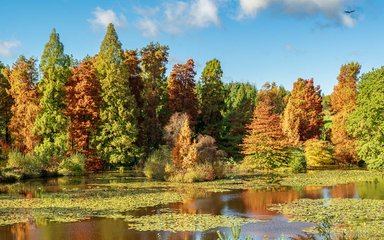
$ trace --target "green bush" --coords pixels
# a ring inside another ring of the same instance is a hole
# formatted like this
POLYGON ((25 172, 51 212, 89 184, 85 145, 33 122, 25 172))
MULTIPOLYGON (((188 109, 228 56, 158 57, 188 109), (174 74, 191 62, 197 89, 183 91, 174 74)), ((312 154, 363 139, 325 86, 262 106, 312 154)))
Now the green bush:
POLYGON ((143 171, 145 175, 149 178, 163 180, 165 180, 167 174, 165 173, 169 170, 165 169, 170 167, 165 167, 171 162, 170 157, 170 153, 171 155, 170 149, 166 146, 161 146, 161 147, 153 152, 148 158, 145 164, 143 171))
POLYGON ((305 158, 308 166, 320 166, 334 164, 330 144, 327 142, 323 140, 315 139, 311 139, 306 141, 304 145, 305 147, 305 158))
POLYGON ((187 183, 207 181, 211 181, 218 178, 222 178, 224 175, 224 171, 225 167, 223 163, 219 162, 217 162, 212 164, 210 163, 204 163, 195 165, 186 169, 182 171, 172 171, 172 173, 168 178, 167 180, 171 182, 187 182, 187 183))
POLYGON ((45 165, 41 158, 31 154, 24 154, 18 151, 9 151, 8 157, 7 168, 15 169, 17 173, 18 172, 25 177, 25 176, 29 177, 33 177, 40 176, 45 167, 45 165))
POLYGON ((77 153, 76 153, 65 159, 60 163, 59 168, 59 174, 66 175, 64 176, 71 175, 81 175, 85 173, 85 166, 86 158, 84 155, 77 153))
POLYGON ((303 152, 302 149, 296 148, 295 149, 291 149, 290 152, 289 156, 290 160, 289 164, 290 170, 294 173, 305 173, 307 169, 307 165, 305 157, 303 152))

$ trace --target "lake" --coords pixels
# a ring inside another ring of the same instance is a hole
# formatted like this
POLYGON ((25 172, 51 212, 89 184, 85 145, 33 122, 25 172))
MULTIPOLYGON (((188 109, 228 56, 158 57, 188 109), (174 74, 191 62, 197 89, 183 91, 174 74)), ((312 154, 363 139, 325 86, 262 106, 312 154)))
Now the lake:
MULTIPOLYGON (((305 235, 304 229, 316 225, 312 223, 302 222, 289 222, 290 217, 269 209, 271 205, 288 203, 301 199, 355 198, 384 200, 384 184, 381 178, 374 181, 356 182, 331 186, 306 186, 302 187, 282 186, 273 184, 269 187, 254 188, 246 189, 234 187, 218 191, 205 191, 193 184, 171 185, 150 182, 151 186, 148 191, 158 191, 181 192, 182 200, 158 205, 138 208, 123 213, 135 217, 167 213, 186 214, 206 214, 231 216, 254 219, 261 221, 243 224, 242 234, 251 236, 255 239, 275 239, 281 237, 296 237, 300 235, 305 235)), ((17 239, 33 240, 38 239, 63 239, 80 240, 93 239, 98 240, 109 239, 217 239, 217 230, 229 233, 229 227, 215 228, 203 231, 139 231, 121 218, 93 217, 78 222, 51 222, 34 216, 26 222, 0 226, 0 240, 17 239)), ((101 174, 84 177, 68 177, 39 180, 31 180, 21 183, 9 185, 0 185, 0 199, 32 199, 40 197, 48 197, 53 194, 64 192, 74 192, 78 193, 90 191, 103 191, 104 188, 110 190, 116 187, 123 187, 125 191, 140 191, 140 185, 145 186, 149 183, 145 178, 129 174, 119 174, 101 174), (127 189, 133 185, 134 189, 127 189)), ((18 214, 23 210, 23 206, 13 211, 18 214)))

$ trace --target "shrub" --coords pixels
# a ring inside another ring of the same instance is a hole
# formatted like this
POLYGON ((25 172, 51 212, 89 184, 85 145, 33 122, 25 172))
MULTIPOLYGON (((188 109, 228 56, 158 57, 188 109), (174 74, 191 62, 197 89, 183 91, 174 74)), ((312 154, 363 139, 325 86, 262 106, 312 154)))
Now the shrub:
POLYGON ((8 159, 7 166, 9 168, 15 169, 20 172, 21 175, 31 177, 39 176, 45 168, 46 166, 44 162, 38 157, 31 154, 27 154, 25 155, 22 153, 18 151, 10 151, 8 155, 8 159))
POLYGON ((161 146, 160 148, 156 150, 150 155, 145 164, 143 172, 149 178, 164 180, 166 177, 166 173, 169 172, 171 167, 168 164, 171 162, 170 157, 170 153, 171 155, 170 149, 166 146, 161 146))
POLYGON ((305 147, 305 158, 308 166, 319 166, 333 164, 334 162, 332 156, 331 148, 328 142, 327 142, 323 140, 315 139, 311 139, 306 141, 304 145, 305 147))
POLYGON ((294 173, 305 173, 307 169, 307 165, 305 157, 303 152, 302 149, 298 148, 295 148, 290 150, 290 154, 289 156, 290 160, 289 164, 290 170, 294 173))
POLYGON ((70 157, 66 158, 60 163, 59 168, 59 173, 66 176, 69 175, 81 175, 85 173, 85 166, 86 158, 84 155, 77 153, 73 154, 70 157))

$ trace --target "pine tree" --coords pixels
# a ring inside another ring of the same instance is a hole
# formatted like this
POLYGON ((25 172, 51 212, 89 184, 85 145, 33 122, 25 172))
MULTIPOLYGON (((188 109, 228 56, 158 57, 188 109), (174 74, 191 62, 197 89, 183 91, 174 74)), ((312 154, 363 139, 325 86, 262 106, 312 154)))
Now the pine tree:
POLYGON ((70 120, 69 132, 70 136, 70 148, 71 152, 77 152, 86 154, 88 157, 91 153, 91 149, 90 142, 91 136, 95 129, 100 117, 99 109, 100 101, 100 85, 97 79, 96 71, 93 66, 93 59, 89 60, 84 60, 79 66, 72 69, 72 73, 67 82, 66 89, 66 99, 67 109, 66 114, 70 120))
POLYGON ((41 110, 38 115, 34 125, 34 132, 41 138, 41 142, 34 150, 36 154, 42 158, 46 162, 52 159, 57 159, 62 157, 68 149, 68 120, 64 113, 65 109, 65 85, 70 73, 70 59, 68 55, 64 54, 64 47, 60 40, 59 35, 54 29, 51 34, 48 42, 45 47, 40 63, 40 69, 43 76, 38 85, 41 98, 40 99, 40 104, 41 110))
POLYGON ((220 126, 223 117, 222 112, 224 109, 224 86, 222 80, 221 80, 223 73, 220 62, 216 59, 211 59, 213 60, 207 62, 205 67, 202 73, 200 86, 199 88, 199 98, 201 113, 201 117, 203 124, 203 133, 218 138, 219 136, 220 126))
POLYGON ((106 35, 102 43, 99 54, 97 56, 94 64, 97 71, 97 76, 101 86, 101 94, 102 100, 100 112, 100 123, 97 135, 94 140, 97 146, 97 149, 102 159, 111 163, 121 163, 134 164, 138 154, 138 149, 135 143, 137 137, 136 104, 135 99, 131 92, 129 85, 129 73, 124 63, 124 53, 122 49, 115 30, 113 24, 109 24, 106 35))
POLYGON ((248 83, 230 83, 225 85, 224 84, 225 92, 225 108, 223 115, 222 127, 220 131, 220 137, 218 140, 219 145, 232 157, 236 160, 239 160, 243 158, 240 145, 246 132, 246 125, 250 124, 251 117, 255 107, 257 90, 254 86, 248 83))
POLYGON ((291 144, 296 145, 300 145, 302 142, 312 138, 320 138, 321 129, 323 124, 321 91, 319 86, 315 87, 314 84, 313 79, 309 80, 299 79, 294 85, 286 107, 284 111, 283 122, 283 130, 291 144))
POLYGON ((9 126, 13 139, 13 146, 21 152, 24 153, 31 153, 37 144, 39 139, 32 131, 33 126, 40 108, 39 107, 39 103, 38 92, 35 84, 36 84, 38 76, 38 72, 36 68, 36 64, 37 60, 33 58, 26 59, 24 56, 20 56, 14 65, 13 65, 9 79, 10 85, 9 93, 14 100, 11 110, 12 116, 9 126))
POLYGON ((151 43, 140 50, 142 74, 141 74, 144 86, 143 93, 143 111, 144 120, 141 126, 144 141, 143 144, 148 147, 149 151, 158 147, 162 140, 162 129, 168 120, 167 105, 167 90, 166 92, 167 83, 165 74, 166 72, 166 65, 168 61, 168 53, 169 49, 168 46, 163 46, 157 43, 151 43))
POLYGON ((194 67, 194 61, 191 59, 189 59, 186 64, 178 64, 174 65, 173 71, 171 73, 168 80, 168 88, 167 86, 168 94, 168 105, 170 113, 183 112, 188 113, 190 117, 190 123, 193 128, 196 123, 197 115, 197 111, 198 105, 194 78, 195 74, 194 67))
POLYGON ((333 117, 332 121, 331 140, 335 147, 334 150, 334 157, 337 162, 347 163, 357 162, 357 151, 356 153, 357 144, 356 140, 346 132, 347 119, 351 113, 352 113, 356 106, 357 92, 357 75, 359 74, 361 66, 357 63, 352 62, 341 67, 339 76, 338 77, 338 84, 334 87, 334 91, 331 95, 331 105, 333 117))
POLYGON ((287 165, 286 150, 286 146, 285 137, 282 131, 281 124, 281 119, 278 114, 274 113, 275 109, 273 102, 270 96, 266 95, 258 104, 254 111, 251 124, 247 126, 247 134, 243 140, 243 154, 246 155, 242 164, 244 168, 251 169, 264 169, 268 170, 287 165))

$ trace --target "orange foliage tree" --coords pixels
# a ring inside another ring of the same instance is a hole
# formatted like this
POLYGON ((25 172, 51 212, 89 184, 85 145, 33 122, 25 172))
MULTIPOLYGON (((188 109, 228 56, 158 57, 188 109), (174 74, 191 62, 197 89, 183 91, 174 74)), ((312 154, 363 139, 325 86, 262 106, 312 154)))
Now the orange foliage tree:
POLYGON ((243 163, 243 167, 249 169, 263 169, 270 170, 287 164, 286 153, 286 145, 285 138, 281 126, 281 120, 280 115, 274 113, 275 109, 274 103, 269 95, 265 95, 259 102, 254 111, 251 124, 247 126, 247 132, 242 145, 243 150, 242 152, 245 156, 243 163))
POLYGON ((31 153, 38 142, 39 139, 32 131, 35 120, 39 110, 39 105, 38 92, 35 83, 37 82, 38 74, 36 67, 36 59, 33 58, 27 59, 23 56, 20 56, 12 68, 9 78, 10 87, 9 92, 14 101, 11 109, 12 117, 9 126, 10 131, 14 141, 13 146, 23 153, 31 153))
POLYGON ((331 107, 333 116, 331 134, 331 140, 334 145, 334 157, 337 162, 342 162, 349 163, 357 161, 357 151, 356 153, 357 144, 356 140, 346 132, 347 119, 355 108, 357 96, 357 75, 359 74, 361 66, 357 63, 352 62, 341 67, 339 76, 338 77, 338 84, 334 87, 334 91, 331 95, 331 107))
POLYGON ((286 107, 284 111, 283 120, 283 130, 289 141, 294 145, 298 145, 302 142, 312 138, 319 138, 321 133, 321 128, 323 124, 321 91, 319 86, 315 87, 313 79, 307 80, 300 78, 294 85, 286 107))
POLYGON ((93 60, 84 60, 79 66, 72 69, 72 73, 67 82, 66 87, 66 99, 67 109, 66 114, 70 119, 69 133, 70 135, 70 150, 73 152, 79 152, 84 153, 89 156, 92 151, 90 144, 91 137, 96 126, 100 118, 100 110, 99 108, 101 99, 100 96, 100 85, 97 79, 96 72, 93 66, 93 60))
POLYGON ((196 122, 198 104, 195 86, 195 82, 194 78, 195 74, 194 67, 194 61, 191 59, 189 59, 186 64, 178 64, 174 65, 173 71, 171 73, 168 80, 168 85, 167 89, 168 93, 168 104, 169 110, 171 114, 178 112, 184 112, 189 114, 191 126, 195 126, 196 122))
POLYGON ((172 150, 172 160, 175 166, 180 169, 184 169, 188 167, 193 166, 197 161, 197 154, 196 143, 192 141, 192 130, 191 132, 189 117, 184 117, 183 120, 182 126, 178 135, 176 139, 175 145, 172 150))

